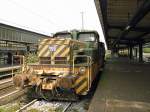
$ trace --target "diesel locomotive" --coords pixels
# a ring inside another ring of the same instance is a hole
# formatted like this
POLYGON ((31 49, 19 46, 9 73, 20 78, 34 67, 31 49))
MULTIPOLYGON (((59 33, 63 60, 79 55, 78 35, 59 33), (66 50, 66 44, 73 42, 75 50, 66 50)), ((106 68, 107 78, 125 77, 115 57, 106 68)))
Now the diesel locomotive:
POLYGON ((24 69, 23 73, 19 74, 17 74, 13 77, 13 81, 16 86, 19 87, 30 86, 35 87, 35 91, 41 96, 45 98, 49 98, 50 97, 59 95, 64 92, 61 91, 68 91, 75 95, 87 95, 91 88, 92 84, 92 83, 98 74, 99 71, 103 68, 104 64, 105 49, 103 43, 99 41, 99 34, 95 31, 73 31, 69 32, 59 32, 55 34, 53 38, 49 38, 45 39, 39 41, 38 48, 38 62, 33 64, 27 64, 24 69))

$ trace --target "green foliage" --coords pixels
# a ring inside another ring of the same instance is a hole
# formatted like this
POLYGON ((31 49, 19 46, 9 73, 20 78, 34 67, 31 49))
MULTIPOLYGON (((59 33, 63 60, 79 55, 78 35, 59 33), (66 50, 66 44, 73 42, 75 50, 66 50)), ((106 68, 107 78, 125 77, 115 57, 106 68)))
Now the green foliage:
MULTIPOLYGON (((59 107, 55 109, 51 108, 46 106, 47 107, 42 108, 48 112, 62 112, 63 111, 63 107, 59 107)), ((39 110, 35 108, 30 108, 32 109, 28 109, 27 112, 44 112, 41 110, 39 110)))
POLYGON ((63 107, 59 107, 54 111, 57 112, 62 112, 63 111, 63 107))
POLYGON ((0 112, 5 112, 5 109, 1 107, 0 108, 0 112))
POLYGON ((86 102, 83 107, 85 110, 88 110, 89 106, 89 102, 86 102))
POLYGON ((38 58, 37 54, 33 53, 30 53, 25 56, 26 62, 27 63, 34 63, 38 62, 38 58))
POLYGON ((31 109, 26 112, 42 112, 36 109, 31 109))
POLYGON ((110 50, 106 50, 105 56, 105 60, 107 60, 111 58, 111 51, 110 50))
POLYGON ((12 105, 8 105, 0 106, 0 112, 16 112, 20 107, 20 105, 19 104, 16 104, 12 105))
POLYGON ((105 60, 107 60, 111 58, 111 54, 106 54, 105 56, 105 60))
POLYGON ((70 112, 80 112, 78 110, 73 108, 70 112))
POLYGON ((48 112, 62 112, 63 111, 63 107, 59 107, 57 108, 56 109, 56 110, 50 108, 49 107, 48 112))
POLYGON ((150 48, 143 48, 143 52, 146 53, 150 53, 150 48))

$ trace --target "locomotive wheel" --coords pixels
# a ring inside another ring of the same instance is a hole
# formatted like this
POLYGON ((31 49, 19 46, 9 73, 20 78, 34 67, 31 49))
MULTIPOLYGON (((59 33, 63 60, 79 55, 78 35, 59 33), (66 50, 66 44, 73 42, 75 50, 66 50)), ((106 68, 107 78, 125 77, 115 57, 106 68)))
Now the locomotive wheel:
POLYGON ((36 90, 36 93, 39 97, 44 99, 45 100, 49 101, 53 99, 54 95, 54 92, 49 90, 42 90, 40 84, 38 87, 37 85, 35 92, 36 90))
POLYGON ((53 91, 45 90, 41 90, 41 97, 46 100, 49 101, 53 99, 54 98, 54 94, 53 91))
POLYGON ((47 101, 55 100, 68 101, 78 101, 79 99, 79 97, 74 93, 73 92, 61 91, 59 89, 55 90, 51 91, 53 90, 43 90, 42 91, 41 86, 37 86, 35 89, 36 95, 37 93, 38 98, 41 98, 47 101))

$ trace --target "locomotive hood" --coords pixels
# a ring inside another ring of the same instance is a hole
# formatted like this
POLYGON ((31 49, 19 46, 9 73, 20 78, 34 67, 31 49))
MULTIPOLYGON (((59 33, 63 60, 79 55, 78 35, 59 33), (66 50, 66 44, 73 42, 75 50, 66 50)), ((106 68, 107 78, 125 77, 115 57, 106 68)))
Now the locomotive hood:
MULTIPOLYGON (((40 61, 41 59, 41 63, 44 64, 50 64, 55 63, 59 64, 61 60, 65 61, 69 61, 71 59, 73 50, 76 50, 81 49, 85 47, 85 43, 77 41, 78 40, 69 39, 55 38, 51 38, 49 39, 44 39, 39 43, 38 52, 38 56, 40 61), (51 62, 46 62, 46 60, 51 60, 51 62), (57 62, 54 60, 58 60, 57 62)), ((61 63, 64 64, 66 63, 61 63)))

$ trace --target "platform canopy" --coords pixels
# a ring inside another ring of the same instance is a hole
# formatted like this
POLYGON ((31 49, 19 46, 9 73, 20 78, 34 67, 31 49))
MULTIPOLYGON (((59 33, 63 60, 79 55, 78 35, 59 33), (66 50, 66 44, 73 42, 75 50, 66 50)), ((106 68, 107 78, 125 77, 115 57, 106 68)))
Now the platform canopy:
POLYGON ((150 8, 150 0, 95 0, 96 7, 103 29, 105 36, 106 42, 109 49, 116 48, 116 47, 121 48, 125 48, 129 46, 135 46, 139 44, 140 43, 144 44, 150 42, 150 12, 149 14, 150 8))

